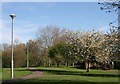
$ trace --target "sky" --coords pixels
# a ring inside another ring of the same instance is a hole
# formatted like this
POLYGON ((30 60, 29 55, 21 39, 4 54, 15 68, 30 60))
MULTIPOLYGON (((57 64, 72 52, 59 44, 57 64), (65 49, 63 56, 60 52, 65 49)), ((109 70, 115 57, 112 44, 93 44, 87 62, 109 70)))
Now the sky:
MULTIPOLYGON (((117 19, 117 14, 113 12, 114 13, 105 13, 105 11, 101 11, 100 8, 101 6, 95 2, 3 2, 2 5, 2 31, 0 29, 0 31, 2 34, 2 43, 11 43, 11 30, 12 24, 11 26, 12 21, 10 17, 10 14, 16 14, 16 16, 14 19, 14 40, 17 39, 21 42, 25 44, 28 40, 33 39, 33 41, 36 36, 36 32, 39 31, 37 30, 44 27, 48 25, 53 25, 57 26, 61 28, 65 28, 69 30, 73 30, 76 31, 80 29, 83 31, 83 30, 88 31, 86 30, 91 30, 93 29, 98 30, 105 33, 108 31, 109 31, 110 25, 109 27, 109 22, 111 22, 117 19)), ((117 23, 116 21, 115 26, 117 23)))

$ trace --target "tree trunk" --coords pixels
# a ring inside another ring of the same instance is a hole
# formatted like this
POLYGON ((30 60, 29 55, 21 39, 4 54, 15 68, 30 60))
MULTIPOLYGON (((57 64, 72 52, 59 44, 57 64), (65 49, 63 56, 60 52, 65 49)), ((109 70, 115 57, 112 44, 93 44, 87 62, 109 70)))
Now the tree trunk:
POLYGON ((66 62, 66 67, 68 67, 68 62, 66 62))
POLYGON ((44 63, 44 68, 46 65, 46 63, 44 63))
POLYGON ((67 66, 68 68, 69 64, 67 61, 67 66))
POLYGON ((60 65, 58 61, 57 65, 59 68, 60 65))
POLYGON ((66 68, 67 66, 67 61, 65 64, 66 68))
POLYGON ((48 66, 50 66, 50 62, 49 61, 48 66))
POLYGON ((46 66, 45 59, 44 57, 44 63, 43 61, 44 68, 46 66))
POLYGON ((74 63, 73 61, 73 65, 74 67, 74 63))
POLYGON ((50 66, 50 57, 48 57, 48 66, 50 66))
POLYGON ((90 69, 89 65, 90 67, 89 59, 88 62, 87 71, 88 73, 90 69))
POLYGON ((104 61, 104 67, 102 68, 106 68, 106 63, 104 61))

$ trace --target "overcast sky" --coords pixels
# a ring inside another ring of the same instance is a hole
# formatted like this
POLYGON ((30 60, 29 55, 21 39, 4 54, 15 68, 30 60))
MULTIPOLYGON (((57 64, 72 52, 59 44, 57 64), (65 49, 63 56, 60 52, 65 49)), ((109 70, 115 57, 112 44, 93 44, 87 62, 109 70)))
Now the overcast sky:
MULTIPOLYGON (((105 12, 100 10, 100 5, 97 4, 97 2, 70 2, 56 2, 58 3, 52 2, 29 2, 5 2, 3 3, 2 4, 2 23, 3 21, 2 28, 2 43, 10 43, 11 41, 11 19, 9 15, 14 13, 15 15, 16 13, 16 17, 14 20, 14 39, 19 39, 20 42, 22 42, 26 43, 29 39, 33 39, 35 38, 35 34, 40 27, 41 29, 41 26, 52 25, 50 24, 57 26, 61 28, 65 28, 71 30, 75 30, 75 31, 80 29, 83 30, 91 30, 93 29, 101 31, 105 33, 107 30, 108 32, 110 27, 108 23, 117 19, 117 14, 115 13, 105 13, 105 12)), ((117 23, 116 21, 115 26, 117 23)))

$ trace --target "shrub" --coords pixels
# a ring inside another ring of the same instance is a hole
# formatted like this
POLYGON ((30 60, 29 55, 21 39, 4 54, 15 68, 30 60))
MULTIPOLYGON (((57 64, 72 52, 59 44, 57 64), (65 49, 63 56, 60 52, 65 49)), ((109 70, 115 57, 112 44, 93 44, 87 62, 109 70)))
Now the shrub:
POLYGON ((111 64, 107 64, 107 68, 111 69, 112 67, 112 65, 111 64))
POLYGON ((95 64, 97 63, 95 62, 94 61, 93 66, 92 68, 95 69, 99 69, 99 65, 95 64))
POLYGON ((114 61, 114 67, 115 69, 119 69, 120 71, 120 60, 116 61, 114 61))
POLYGON ((80 69, 85 69, 85 62, 78 62, 75 66, 75 68, 80 69))

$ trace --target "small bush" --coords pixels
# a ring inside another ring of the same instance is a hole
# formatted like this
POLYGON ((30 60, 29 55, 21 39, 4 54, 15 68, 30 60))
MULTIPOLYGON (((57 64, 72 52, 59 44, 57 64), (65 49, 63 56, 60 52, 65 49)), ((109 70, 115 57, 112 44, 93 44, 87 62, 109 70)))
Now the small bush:
POLYGON ((75 66, 75 68, 80 69, 85 69, 85 62, 78 62, 75 66))
POLYGON ((107 64, 107 68, 111 69, 112 68, 114 67, 110 64, 107 64))
POLYGON ((93 65, 94 66, 90 68, 94 69, 99 69, 99 65, 97 65, 94 61, 93 65))
POLYGON ((114 67, 115 69, 119 69, 120 71, 120 60, 116 61, 114 61, 114 67))

